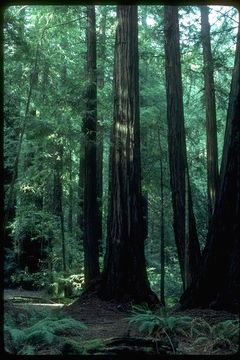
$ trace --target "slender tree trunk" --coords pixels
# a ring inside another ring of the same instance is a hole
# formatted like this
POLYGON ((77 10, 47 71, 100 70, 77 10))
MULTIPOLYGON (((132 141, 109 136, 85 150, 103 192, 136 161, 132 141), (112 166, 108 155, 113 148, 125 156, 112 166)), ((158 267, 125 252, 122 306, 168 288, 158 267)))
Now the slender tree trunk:
POLYGON ((164 222, 164 201, 163 180, 163 154, 162 150, 161 141, 160 129, 158 127, 158 139, 160 155, 159 161, 160 159, 160 188, 161 202, 160 204, 161 210, 160 227, 161 225, 160 232, 160 237, 161 241, 160 245, 160 264, 161 268, 160 272, 161 276, 160 291, 160 300, 163 306, 165 306, 165 243, 164 222))
POLYGON ((98 122, 97 127, 97 155, 96 153, 97 159, 97 190, 97 236, 99 249, 99 253, 102 254, 103 250, 102 237, 102 206, 103 184, 103 127, 98 122))
POLYGON ((210 27, 208 17, 209 10, 207 6, 201 6, 201 33, 203 50, 204 64, 204 72, 206 113, 207 146, 207 162, 208 184, 208 191, 209 213, 210 218, 214 210, 219 178, 218 167, 218 158, 217 137, 216 114, 215 90, 214 83, 213 62, 211 48, 210 31, 210 27))
POLYGON ((53 195, 53 214, 54 214, 59 218, 60 224, 61 233, 62 253, 62 262, 64 274, 66 271, 66 261, 65 242, 64 221, 62 202, 62 184, 61 179, 63 163, 63 146, 64 145, 60 144, 57 147, 57 152, 55 169, 54 174, 53 195))
POLYGON ((71 147, 72 145, 70 140, 69 157, 69 204, 68 221, 68 229, 70 233, 72 233, 73 227, 73 194, 72 177, 72 151, 71 147))
POLYGON ((115 50, 114 108, 114 117, 111 156, 111 177, 109 219, 108 224, 107 247, 100 291, 101 296, 123 301, 136 300, 134 301, 158 302, 156 295, 151 291, 147 277, 144 253, 143 220, 141 186, 140 149, 139 106, 138 69, 137 6, 117 6, 117 23, 115 50))
POLYGON ((106 23, 107 11, 108 11, 106 6, 105 5, 102 9, 101 18, 99 28, 99 52, 98 54, 99 60, 98 81, 98 85, 99 89, 103 89, 105 84, 105 69, 106 49, 106 23))
MULTIPOLYGON (((77 235, 79 238, 80 243, 83 245, 84 231, 84 189, 85 169, 85 150, 84 152, 85 145, 85 141, 84 137, 81 141, 79 152, 80 156, 79 157, 79 161, 78 182, 78 202, 79 200, 78 206, 77 223, 79 230, 79 236, 77 235)), ((82 127, 82 133, 83 131, 83 125, 82 127)))
POLYGON ((193 279, 197 274, 199 269, 200 253, 200 249, 197 236, 195 220, 193 212, 191 193, 188 172, 184 123, 183 100, 180 58, 179 35, 178 12, 178 7, 174 6, 165 6, 164 14, 165 28, 164 26, 165 39, 166 69, 167 101, 168 135, 169 158, 170 168, 170 179, 172 192, 173 212, 174 216, 173 223, 175 238, 178 254, 181 273, 184 289, 189 285, 185 282, 186 278, 185 273, 186 264, 188 264, 189 274, 188 278, 193 279), (186 205, 185 201, 186 189, 186 178, 188 186, 188 218, 189 248, 185 252, 186 236, 186 205), (189 254, 188 259, 185 259, 185 254, 189 254))
POLYGON ((98 249, 97 224, 98 207, 97 200, 97 175, 96 171, 97 167, 96 162, 96 135, 97 113, 97 85, 96 62, 96 31, 95 8, 93 5, 87 7, 87 71, 88 83, 86 91, 86 112, 83 121, 85 140, 85 162, 84 173, 85 177, 84 182, 84 274, 86 288, 99 274, 99 253, 98 249))
POLYGON ((190 285, 191 277, 190 279, 189 259, 191 255, 190 256, 189 249, 189 200, 188 193, 189 195, 189 190, 188 185, 189 187, 188 178, 188 173, 189 172, 185 171, 185 237, 184 252, 185 250, 184 257, 184 267, 185 285, 186 287, 190 285))
POLYGON ((240 272, 240 226, 239 224, 240 212, 240 108, 240 24, 237 44, 234 71, 232 79, 224 144, 219 188, 216 199, 215 210, 209 225, 209 227, 206 244, 203 254, 199 276, 184 293, 180 300, 183 309, 197 307, 209 307, 217 309, 239 312, 240 272))

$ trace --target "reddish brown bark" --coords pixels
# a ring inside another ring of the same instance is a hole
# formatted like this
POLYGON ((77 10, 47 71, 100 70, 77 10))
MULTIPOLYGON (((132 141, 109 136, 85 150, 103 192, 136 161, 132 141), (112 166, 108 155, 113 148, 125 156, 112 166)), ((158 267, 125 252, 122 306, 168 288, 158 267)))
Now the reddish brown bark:
POLYGON ((112 141, 110 175, 111 173, 110 196, 110 203, 108 225, 107 248, 100 292, 102 296, 119 300, 130 300, 152 302, 157 302, 156 295, 151 291, 147 277, 144 252, 143 220, 141 186, 140 149, 139 107, 138 67, 137 6, 117 6, 117 24, 115 48, 114 108, 112 141))
POLYGON ((208 17, 208 13, 209 11, 207 6, 201 6, 201 31, 203 51, 204 63, 204 79, 206 114, 206 124, 207 146, 207 163, 208 185, 209 217, 213 213, 215 204, 219 178, 218 163, 217 133, 216 118, 216 113, 215 90, 214 83, 213 62, 211 49, 210 32, 210 27, 208 17))
POLYGON ((173 212, 173 223, 175 238, 178 254, 181 273, 184 289, 193 280, 199 271, 200 249, 198 241, 194 214, 193 213, 191 190, 188 172, 184 123, 183 98, 180 57, 179 35, 178 8, 175 6, 165 6, 164 13, 164 18, 165 24, 164 28, 165 38, 166 72, 167 100, 168 138, 170 173, 170 178, 172 194, 173 212), (186 189, 187 191, 187 206, 186 203, 186 189))
POLYGON ((217 309, 222 309, 239 312, 240 274, 240 225, 239 221, 240 215, 240 115, 240 32, 239 30, 236 52, 235 65, 233 73, 229 103, 221 169, 219 189, 216 200, 215 211, 210 222, 206 245, 203 254, 199 276, 191 285, 182 296, 180 300, 183 309, 197 307, 211 307, 217 309))

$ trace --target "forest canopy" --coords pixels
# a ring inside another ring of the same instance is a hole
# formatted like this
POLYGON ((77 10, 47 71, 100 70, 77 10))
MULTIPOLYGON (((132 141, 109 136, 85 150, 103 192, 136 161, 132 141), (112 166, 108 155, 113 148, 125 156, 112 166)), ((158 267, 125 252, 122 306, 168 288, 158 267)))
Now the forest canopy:
MULTIPOLYGON (((144 300, 163 303, 177 302, 182 294, 186 307, 199 306, 194 288, 184 293, 207 265, 215 248, 214 236, 221 240, 221 233, 215 234, 213 229, 226 222, 226 229, 233 227, 231 249, 226 253, 233 254, 232 288, 227 290, 234 299, 239 285, 239 266, 235 266, 239 259, 239 242, 234 242, 240 230, 236 220, 239 213, 239 154, 239 130, 236 125, 239 88, 239 44, 239 14, 236 8, 228 6, 179 6, 141 5, 137 7, 108 5, 84 6, 45 6, 26 5, 8 7, 4 13, 4 193, 4 282, 6 287, 22 287, 26 289, 45 289, 58 296, 78 295, 100 279, 100 294, 110 298, 144 300), (214 206, 226 209, 225 190, 231 204, 231 219, 214 206)), ((207 298, 199 296, 206 306, 215 301, 215 293, 207 298)), ((216 249, 216 269, 224 255, 216 249)), ((221 291, 216 287, 218 298, 227 305, 221 291)), ((229 246, 222 242, 223 250, 229 246)))

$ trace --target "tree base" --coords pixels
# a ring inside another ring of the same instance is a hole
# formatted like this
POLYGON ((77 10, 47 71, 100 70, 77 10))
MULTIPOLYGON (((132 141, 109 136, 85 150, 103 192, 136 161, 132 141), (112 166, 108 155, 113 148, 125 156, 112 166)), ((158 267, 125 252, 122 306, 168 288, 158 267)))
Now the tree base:
POLYGON ((124 304, 123 306, 126 310, 130 305, 147 304, 151 310, 156 310, 163 306, 155 293, 150 289, 144 293, 138 294, 134 294, 124 293, 123 291, 119 291, 119 293, 112 294, 105 289, 101 277, 98 277, 89 283, 85 288, 80 297, 87 297, 92 295, 97 296, 101 299, 107 301, 113 301, 120 304, 124 304))
POLYGON ((227 291, 223 292, 222 296, 219 292, 214 296, 210 296, 208 289, 203 289, 199 287, 193 285, 187 289, 183 294, 180 299, 180 304, 178 310, 183 310, 197 308, 206 308, 214 310, 223 311, 227 311, 235 314, 239 314, 239 299, 235 296, 231 296, 227 294, 227 291))

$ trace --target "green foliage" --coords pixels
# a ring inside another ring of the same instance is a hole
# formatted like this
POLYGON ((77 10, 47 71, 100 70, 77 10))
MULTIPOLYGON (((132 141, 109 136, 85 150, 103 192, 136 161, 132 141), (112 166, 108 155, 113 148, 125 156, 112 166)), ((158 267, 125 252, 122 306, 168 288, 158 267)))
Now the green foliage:
POLYGON ((80 295, 84 282, 84 277, 83 273, 81 274, 73 274, 68 276, 64 276, 64 274, 58 273, 60 274, 55 273, 53 274, 54 278, 54 282, 50 284, 48 284, 47 289, 48 293, 52 295, 55 298, 61 298, 75 296, 80 295))
POLYGON ((239 320, 227 320, 219 322, 211 327, 208 322, 203 319, 193 319, 191 326, 191 337, 193 340, 192 347, 205 352, 215 352, 221 349, 237 350, 239 343, 239 320))
POLYGON ((192 320, 192 318, 188 316, 173 316, 169 315, 166 309, 161 309, 160 314, 153 313, 150 309, 142 308, 143 307, 133 306, 133 313, 130 319, 130 323, 135 323, 139 324, 139 330, 155 337, 159 336, 161 333, 176 334, 189 327, 192 320))
MULTIPOLYGON (((6 205, 8 198, 14 164, 16 159, 20 133, 26 119, 22 146, 17 169, 17 180, 14 187, 15 213, 8 226, 14 239, 14 251, 6 253, 4 269, 5 283, 9 285, 9 278, 15 286, 46 288, 56 297, 79 295, 83 284, 83 247, 77 219, 79 214, 79 144, 85 141, 81 134, 82 118, 85 107, 83 96, 86 84, 86 46, 85 35, 86 25, 85 6, 10 6, 4 13, 4 169, 7 175, 4 185, 6 205), (52 202, 54 167, 57 160, 56 149, 57 144, 63 144, 62 195, 68 277, 62 274, 61 226, 58 217, 53 215, 52 202), (34 274, 17 269, 16 259, 22 253, 25 242, 36 248, 42 248, 46 257, 44 265, 34 274), (35 63, 37 73, 30 93, 30 85, 35 63), (67 220, 72 210, 72 229, 68 228, 67 220), (62 81, 63 63, 66 68, 66 80, 62 81), (73 192, 70 200, 70 187, 73 192)), ((182 291, 182 285, 172 225, 172 205, 168 158, 168 141, 165 81, 165 69, 163 27, 163 6, 138 6, 139 18, 139 74, 142 187, 148 198, 148 237, 145 243, 148 275, 152 289, 158 294, 160 289, 160 222, 159 205, 161 200, 160 187, 160 158, 163 164, 163 182, 165 229, 165 294, 167 298, 179 297, 182 291), (161 148, 159 143, 158 132, 161 136, 161 148)), ((203 93, 204 84, 202 51, 200 44, 200 9, 193 6, 179 7, 181 59, 187 151, 194 210, 201 247, 204 247, 208 223, 207 190, 205 108, 203 93)), ((116 6, 96 6, 98 64, 104 67, 104 87, 98 90, 98 123, 102 126, 103 144, 103 256, 105 248, 108 208, 109 148, 113 98, 112 93, 113 53, 115 37, 116 6), (104 13, 106 16, 106 30, 104 35, 100 29, 104 13), (105 35, 106 51, 101 55, 102 43, 101 39, 105 35)), ((221 8, 222 15, 211 6, 211 16, 217 17, 211 24, 211 39, 213 54, 217 112, 218 147, 220 161, 225 128, 225 122, 236 40, 237 25, 236 21, 237 11, 234 7, 221 8)))
POLYGON ((67 318, 59 319, 43 319, 31 326, 31 327, 28 331, 29 333, 33 331, 41 331, 47 328, 49 332, 56 335, 63 335, 68 334, 77 335, 82 332, 78 330, 86 329, 86 325, 80 322, 69 317, 65 317, 67 318))
POLYGON ((153 312, 145 306, 144 307, 138 306, 133 306, 133 310, 132 315, 129 319, 129 323, 135 323, 139 325, 139 331, 144 333, 156 339, 160 338, 162 336, 166 336, 171 346, 174 354, 176 349, 173 344, 172 337, 178 335, 184 334, 186 330, 190 329, 192 318, 188 316, 173 316, 169 314, 166 308, 162 308, 159 314, 153 312))
POLYGON ((82 355, 88 355, 94 352, 95 355, 95 352, 103 350, 105 347, 103 340, 101 339, 95 338, 97 339, 90 340, 85 342, 83 346, 82 355))
POLYGON ((21 350, 25 343, 27 336, 24 331, 25 330, 15 329, 17 328, 12 328, 6 325, 4 325, 4 332, 5 346, 5 350, 9 352, 13 352, 16 353, 21 350))
POLYGON ((19 354, 24 355, 37 353, 38 349, 54 345, 54 346, 58 346, 61 341, 62 336, 66 337, 66 339, 70 336, 79 336, 86 327, 84 323, 78 321, 72 318, 61 314, 50 310, 40 311, 27 309, 27 313, 19 314, 18 316, 13 318, 11 314, 6 313, 5 316, 4 330, 5 348, 8 352, 12 352, 15 354, 19 354))
POLYGON ((30 330, 29 328, 29 333, 27 336, 25 341, 30 345, 34 345, 33 346, 44 344, 49 345, 53 343, 54 339, 54 333, 46 328, 38 329, 35 330, 33 329, 30 330))
POLYGON ((219 322, 214 325, 210 325, 207 321, 202 318, 193 318, 189 316, 175 315, 171 315, 165 307, 161 309, 160 313, 155 313, 150 310, 147 305, 143 305, 139 306, 133 306, 132 314, 128 319, 130 324, 135 322, 139 327, 139 331, 155 339, 166 336, 174 352, 176 351, 173 345, 173 338, 178 337, 185 339, 185 342, 189 344, 186 348, 188 352, 201 353, 219 352, 219 350, 224 349, 232 351, 236 351, 238 349, 239 341, 239 320, 227 320, 219 322))
POLYGON ((22 286, 23 289, 32 289, 30 288, 39 289, 44 288, 48 285, 49 277, 46 271, 42 271, 34 273, 30 273, 27 271, 19 270, 21 271, 17 271, 12 275, 11 276, 11 280, 12 284, 19 286, 22 286))
MULTIPOLYGON (((177 255, 174 254, 175 250, 172 246, 166 248, 166 253, 169 257, 169 262, 165 266, 165 296, 170 298, 175 297, 179 298, 182 292, 182 283, 177 255)), ((154 292, 159 293, 160 289, 160 264, 158 259, 159 255, 157 254, 161 252, 154 253, 149 255, 147 253, 147 272, 149 281, 154 292)))
POLYGON ((89 340, 85 341, 81 343, 80 342, 73 339, 68 339, 64 342, 62 346, 61 351, 63 355, 92 355, 92 354, 96 355, 99 351, 101 355, 101 351, 104 350, 105 346, 104 341, 101 339, 95 338, 97 339, 89 340))
POLYGON ((15 273, 18 269, 16 255, 14 251, 9 249, 5 249, 5 253, 4 264, 5 264, 4 269, 4 284, 7 286, 12 285, 10 280, 12 275, 14 275, 14 271, 15 273))

